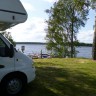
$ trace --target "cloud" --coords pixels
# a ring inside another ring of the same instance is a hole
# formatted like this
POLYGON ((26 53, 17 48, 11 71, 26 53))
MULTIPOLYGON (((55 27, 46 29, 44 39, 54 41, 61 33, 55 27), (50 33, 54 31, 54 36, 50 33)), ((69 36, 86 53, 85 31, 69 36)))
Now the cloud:
POLYGON ((43 30, 46 28, 46 24, 43 18, 38 18, 35 17, 31 18, 31 22, 29 19, 27 22, 20 24, 16 26, 11 29, 8 29, 9 33, 10 31, 13 38, 16 42, 45 42, 45 39, 44 39, 46 35, 45 31, 43 30))
POLYGON ((93 41, 94 31, 92 30, 86 30, 86 32, 84 31, 82 31, 77 34, 77 39, 81 42, 88 43, 92 43, 93 41))
MULTIPOLYGON (((43 18, 37 17, 32 17, 31 19, 24 23, 20 24, 16 26, 11 29, 8 29, 9 32, 11 32, 13 39, 17 42, 45 42, 46 31, 45 33, 44 29, 48 26, 47 25, 44 20, 43 18)), ((81 42, 88 43, 92 43, 93 42, 93 38, 94 32, 93 30, 87 30, 85 31, 80 31, 77 35, 77 39, 81 42)))
POLYGON ((48 1, 46 2, 53 3, 59 1, 57 0, 42 0, 44 1, 48 1))
POLYGON ((27 3, 23 3, 23 4, 25 8, 25 9, 33 11, 35 11, 35 8, 31 5, 33 4, 27 3))
POLYGON ((32 3, 22 0, 21 0, 24 7, 27 11, 35 11, 36 9, 32 4, 32 3))
MULTIPOLYGON (((12 28, 13 29, 8 29, 9 32, 11 32, 13 39, 17 42, 45 42, 46 31, 45 33, 44 29, 48 26, 47 25, 44 20, 43 18, 35 17, 32 18, 26 22, 18 25, 12 28)), ((93 42, 93 38, 94 32, 93 30, 87 30, 85 31, 80 31, 77 35, 77 39, 81 42, 88 43, 92 43, 93 42)))

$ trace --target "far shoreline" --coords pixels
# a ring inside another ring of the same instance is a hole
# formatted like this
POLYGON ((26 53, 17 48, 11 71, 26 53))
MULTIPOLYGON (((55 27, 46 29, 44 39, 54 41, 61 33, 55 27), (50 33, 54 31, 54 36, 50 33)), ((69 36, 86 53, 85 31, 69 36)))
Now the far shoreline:
MULTIPOLYGON (((17 44, 38 44, 47 45, 47 43, 45 42, 14 42, 17 44)), ((82 46, 85 47, 83 46, 88 47, 92 47, 92 43, 81 43, 81 42, 75 45, 78 47, 82 46)))

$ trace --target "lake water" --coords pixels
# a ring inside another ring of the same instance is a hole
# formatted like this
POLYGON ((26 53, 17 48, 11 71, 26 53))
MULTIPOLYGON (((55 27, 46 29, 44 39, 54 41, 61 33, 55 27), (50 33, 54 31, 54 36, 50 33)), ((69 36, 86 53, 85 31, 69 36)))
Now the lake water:
MULTIPOLYGON (((16 49, 21 51, 21 46, 25 46, 25 48, 24 53, 28 55, 39 54, 41 53, 41 49, 43 54, 48 54, 49 53, 46 48, 46 44, 16 44, 16 49)), ((92 47, 77 47, 76 50, 80 52, 77 54, 77 57, 92 58, 92 47)))

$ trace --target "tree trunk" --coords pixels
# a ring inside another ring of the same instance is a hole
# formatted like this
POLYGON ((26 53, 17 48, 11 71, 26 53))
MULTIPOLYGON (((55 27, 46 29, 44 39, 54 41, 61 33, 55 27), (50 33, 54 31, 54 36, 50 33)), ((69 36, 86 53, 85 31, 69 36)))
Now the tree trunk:
POLYGON ((95 17, 95 23, 94 30, 95 28, 94 32, 93 45, 92 52, 93 60, 96 60, 96 15, 95 17))
MULTIPOLYGON (((71 23, 72 23, 71 27, 72 25, 71 29, 72 27, 71 32, 71 58, 73 58, 74 51, 73 47, 74 48, 73 36, 74 34, 74 18, 72 18, 71 23)), ((74 17, 74 8, 72 8, 73 13, 72 11, 72 17, 74 17)))
POLYGON ((72 23, 72 27, 71 38, 71 58, 73 58, 73 52, 74 54, 73 46, 74 48, 73 41, 73 21, 72 23))

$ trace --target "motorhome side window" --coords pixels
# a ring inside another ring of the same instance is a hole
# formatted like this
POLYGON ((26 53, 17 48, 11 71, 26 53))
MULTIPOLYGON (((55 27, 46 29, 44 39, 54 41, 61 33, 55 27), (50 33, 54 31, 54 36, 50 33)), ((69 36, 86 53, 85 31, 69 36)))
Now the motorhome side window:
POLYGON ((8 48, 2 40, 0 38, 0 57, 6 57, 7 56, 6 52, 6 48, 7 50, 8 48))

